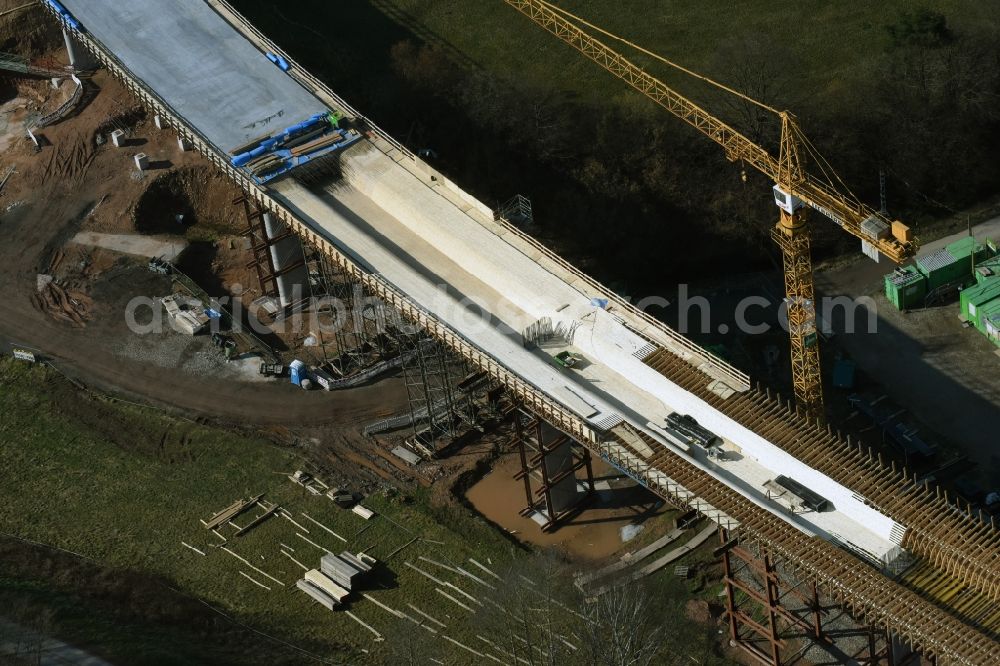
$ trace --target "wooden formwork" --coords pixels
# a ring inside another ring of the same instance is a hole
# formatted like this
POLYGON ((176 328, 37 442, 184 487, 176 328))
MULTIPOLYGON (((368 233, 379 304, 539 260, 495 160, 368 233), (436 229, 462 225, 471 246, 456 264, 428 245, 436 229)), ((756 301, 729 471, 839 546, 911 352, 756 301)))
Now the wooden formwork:
MULTIPOLYGON (((671 452, 656 446, 661 451, 648 462, 622 442, 609 442, 602 433, 443 324, 380 277, 366 272, 252 181, 140 81, 108 50, 88 33, 75 32, 77 39, 149 109, 165 118, 177 132, 239 186, 259 207, 272 213, 307 242, 313 243, 348 274, 393 308, 503 385, 524 407, 628 472, 666 500, 696 509, 725 527, 762 543, 787 566, 823 586, 827 593, 865 622, 888 628, 911 644, 950 663, 975 665, 1000 662, 1000 645, 951 614, 947 604, 922 598, 829 542, 810 537, 671 452)), ((994 602, 1000 595, 997 538, 991 528, 977 523, 924 489, 909 483, 905 475, 887 469, 865 452, 853 448, 760 392, 737 393, 726 401, 706 389, 711 379, 721 379, 741 390, 746 376, 718 362, 703 371, 695 367, 707 363, 704 351, 610 295, 637 333, 642 326, 655 326, 673 349, 656 351, 647 362, 679 385, 865 497, 876 508, 908 527, 903 545, 924 557, 938 576, 961 581, 994 602)), ((361 116, 356 116, 377 146, 396 161, 415 159, 406 149, 361 116)), ((284 54, 221 0, 209 1, 257 45, 284 54)), ((293 64, 291 75, 322 98, 351 113, 353 109, 302 68, 293 64)), ((568 265, 543 247, 539 258, 561 268, 568 265)), ((504 227, 503 231, 516 236, 518 242, 535 245, 516 229, 504 227)), ((570 266, 577 279, 589 286, 592 282, 570 266)), ((42 5, 70 30, 49 5, 42 5)), ((596 293, 610 293, 598 284, 596 293)))
POLYGON ((975 589, 992 601, 1000 600, 1000 536, 992 525, 976 520, 924 486, 915 484, 907 471, 885 466, 871 450, 852 445, 828 429, 799 415, 788 403, 784 403, 759 390, 736 394, 725 400, 709 390, 705 376, 673 355, 660 350, 649 357, 646 363, 723 413, 861 496, 870 505, 906 528, 900 540, 902 547, 930 561, 945 577, 975 589))

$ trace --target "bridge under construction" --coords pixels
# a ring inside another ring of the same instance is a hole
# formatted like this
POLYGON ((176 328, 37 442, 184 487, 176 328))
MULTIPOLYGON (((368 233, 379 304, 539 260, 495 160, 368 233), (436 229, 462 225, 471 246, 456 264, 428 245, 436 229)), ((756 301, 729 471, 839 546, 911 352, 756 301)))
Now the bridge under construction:
MULTIPOLYGON (((992 526, 862 446, 844 439, 752 383, 751 379, 634 307, 548 250, 404 148, 303 68, 221 0, 67 0, 46 5, 66 31, 180 136, 238 184, 258 209, 288 229, 385 304, 505 388, 525 412, 613 464, 670 503, 696 510, 719 525, 728 570, 729 553, 749 543, 763 555, 768 584, 758 600, 768 611, 767 627, 736 608, 730 579, 728 616, 733 637, 766 663, 779 663, 779 595, 773 562, 780 562, 783 574, 829 595, 861 621, 887 633, 886 650, 870 656, 870 663, 894 663, 893 646, 906 645, 942 662, 974 665, 1000 662, 1000 542, 992 526), (721 440, 718 446, 704 447, 679 435, 664 419, 673 413, 689 415, 721 440), (579 359, 570 369, 553 362, 557 357, 579 359)), ((814 635, 823 637, 817 601, 814 635)))

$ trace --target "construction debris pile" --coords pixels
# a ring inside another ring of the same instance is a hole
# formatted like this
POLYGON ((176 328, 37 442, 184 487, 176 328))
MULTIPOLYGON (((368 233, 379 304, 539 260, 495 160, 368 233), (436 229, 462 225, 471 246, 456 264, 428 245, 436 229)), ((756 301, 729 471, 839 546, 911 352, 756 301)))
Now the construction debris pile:
POLYGON ((68 289, 61 285, 50 274, 38 274, 37 279, 37 293, 33 295, 32 300, 38 308, 47 312, 55 318, 82 327, 89 318, 89 309, 92 304, 92 299, 80 290, 68 289))
POLYGON ((192 297, 181 294, 174 294, 161 299, 170 321, 175 329, 192 336, 203 330, 207 326, 211 319, 202 302, 192 297))
POLYGON ((303 487, 309 492, 314 495, 324 494, 339 507, 343 509, 352 509, 354 513, 367 520, 373 516, 374 512, 358 504, 352 492, 338 487, 331 487, 312 475, 302 470, 298 470, 288 476, 289 480, 303 487))

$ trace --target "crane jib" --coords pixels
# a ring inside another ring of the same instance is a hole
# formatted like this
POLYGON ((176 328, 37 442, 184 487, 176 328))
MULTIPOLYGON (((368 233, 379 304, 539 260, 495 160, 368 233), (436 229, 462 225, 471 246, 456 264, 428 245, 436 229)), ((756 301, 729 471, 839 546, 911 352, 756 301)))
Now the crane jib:
POLYGON ((808 205, 815 210, 821 213, 842 228, 846 226, 846 220, 840 216, 839 216, 830 210, 812 201, 806 200, 807 205, 808 205))

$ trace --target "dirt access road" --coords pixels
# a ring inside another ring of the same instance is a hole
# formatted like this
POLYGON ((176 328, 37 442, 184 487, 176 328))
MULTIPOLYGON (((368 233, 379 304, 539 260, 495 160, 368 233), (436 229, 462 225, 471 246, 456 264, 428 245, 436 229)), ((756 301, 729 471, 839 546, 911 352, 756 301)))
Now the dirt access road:
POLYGON ((98 248, 86 248, 66 243, 79 231, 97 230, 133 233, 143 230, 141 198, 160 175, 181 173, 209 192, 214 210, 200 216, 217 215, 216 226, 233 226, 237 211, 231 204, 232 187, 211 171, 200 155, 179 151, 173 132, 156 130, 128 94, 102 71, 90 82, 97 92, 80 113, 43 131, 47 144, 36 154, 22 135, 14 138, 0 156, 0 166, 17 168, 0 195, 0 301, 4 305, 0 319, 0 345, 6 353, 12 344, 29 346, 52 358, 58 368, 101 390, 121 392, 157 404, 237 423, 296 425, 336 424, 348 428, 393 414, 405 405, 405 392, 399 380, 390 378, 372 386, 339 393, 303 392, 286 383, 233 381, 206 373, 201 375, 123 357, 119 350, 133 335, 125 324, 125 305, 134 296, 156 297, 169 293, 169 281, 146 271, 144 262, 98 248), (72 283, 92 301, 81 326, 56 319, 38 305, 38 275, 51 272, 55 256, 73 271, 72 283), (108 144, 96 145, 95 134, 111 126, 128 125, 133 137, 128 148, 117 150, 108 144), (140 178, 134 176, 133 155, 143 151, 163 167, 140 178))

